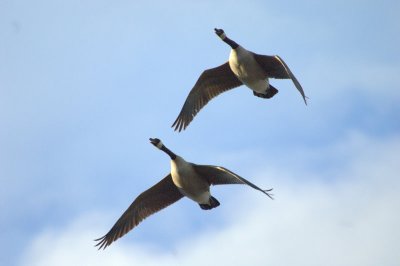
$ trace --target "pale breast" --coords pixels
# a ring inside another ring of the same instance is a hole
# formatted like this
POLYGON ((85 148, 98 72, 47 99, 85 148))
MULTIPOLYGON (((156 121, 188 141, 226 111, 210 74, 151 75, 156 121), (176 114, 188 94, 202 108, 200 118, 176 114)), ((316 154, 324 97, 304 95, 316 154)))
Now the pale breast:
POLYGON ((187 162, 182 159, 176 159, 171 161, 171 173, 172 179, 174 183, 184 195, 193 200, 199 203, 204 203, 209 201, 210 194, 209 191, 209 186, 208 182, 196 173, 193 168, 191 164, 187 162))
POLYGON ((240 45, 237 49, 232 49, 230 55, 229 60, 229 64, 231 69, 236 76, 247 86, 251 89, 258 92, 262 93, 266 91, 269 85, 268 80, 264 71, 255 60, 252 53, 243 48, 240 45))

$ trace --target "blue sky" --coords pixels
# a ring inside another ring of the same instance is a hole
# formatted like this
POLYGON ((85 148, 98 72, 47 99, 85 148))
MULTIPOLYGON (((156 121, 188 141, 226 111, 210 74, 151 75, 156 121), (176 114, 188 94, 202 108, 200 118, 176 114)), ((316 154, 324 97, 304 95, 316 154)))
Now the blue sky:
POLYGON ((200 264, 204 253, 217 264, 228 261, 233 265, 242 265, 244 260, 259 265, 267 260, 274 265, 376 265, 385 257, 384 265, 395 265, 400 259, 394 248, 400 237, 398 230, 400 201, 398 177, 400 152, 400 83, 398 77, 400 70, 400 34, 399 3, 395 1, 249 1, 167 1, 33 1, 0 1, 0 202, 2 235, 0 261, 1 265, 131 265, 135 262, 155 265, 200 264), (194 203, 186 199, 144 221, 139 227, 104 251, 99 252, 94 248, 92 239, 102 236, 137 195, 166 175, 169 170, 169 159, 148 143, 148 137, 160 137, 168 147, 188 160, 196 163, 222 165, 265 188, 273 187, 276 200, 272 201, 246 187, 216 187, 211 190, 222 206, 210 212, 204 212, 194 203), (170 129, 188 93, 203 70, 227 62, 230 49, 212 32, 215 27, 223 28, 229 37, 248 49, 261 54, 278 54, 285 60, 301 83, 310 102, 307 107, 291 82, 286 80, 270 81, 280 91, 272 100, 264 100, 256 97, 244 86, 226 93, 211 101, 197 116, 185 132, 179 134, 170 129), (230 262, 232 250, 244 250, 234 261, 230 262))

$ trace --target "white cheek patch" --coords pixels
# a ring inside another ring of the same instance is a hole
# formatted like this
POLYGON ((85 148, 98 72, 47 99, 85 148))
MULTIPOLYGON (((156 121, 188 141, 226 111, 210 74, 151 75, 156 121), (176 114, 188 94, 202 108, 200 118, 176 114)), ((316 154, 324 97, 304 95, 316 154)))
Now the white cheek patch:
POLYGON ((222 40, 226 38, 226 34, 224 32, 223 34, 219 36, 222 40))
POLYGON ((160 142, 156 144, 157 148, 161 149, 163 146, 163 144, 161 140, 160 142))

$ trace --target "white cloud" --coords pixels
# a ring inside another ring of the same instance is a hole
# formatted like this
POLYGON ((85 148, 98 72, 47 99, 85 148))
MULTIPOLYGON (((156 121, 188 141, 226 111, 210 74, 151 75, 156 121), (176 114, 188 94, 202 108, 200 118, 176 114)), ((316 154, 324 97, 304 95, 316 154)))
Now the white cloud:
MULTIPOLYGON (((241 201, 239 205, 232 201, 226 202, 223 207, 228 209, 225 226, 214 227, 210 230, 199 232, 176 243, 171 243, 175 246, 164 250, 136 242, 118 241, 104 251, 98 251, 92 245, 92 240, 100 230, 92 226, 102 219, 97 215, 84 215, 65 228, 45 230, 34 239, 24 255, 20 265, 39 266, 54 265, 186 265, 295 265, 395 265, 400 261, 400 256, 396 247, 400 236, 400 232, 397 228, 400 221, 400 197, 398 193, 400 182, 398 178, 400 166, 396 160, 400 146, 400 138, 392 138, 388 140, 376 140, 357 134, 353 134, 341 144, 321 152, 320 156, 334 159, 341 154, 347 163, 338 166, 334 178, 311 172, 293 172, 289 169, 279 168, 263 170, 259 176, 272 176, 277 200, 261 202, 258 193, 251 194, 249 201, 241 201), (318 175, 311 179, 305 176, 318 175)), ((305 160, 311 160, 315 155, 305 151, 305 160)))

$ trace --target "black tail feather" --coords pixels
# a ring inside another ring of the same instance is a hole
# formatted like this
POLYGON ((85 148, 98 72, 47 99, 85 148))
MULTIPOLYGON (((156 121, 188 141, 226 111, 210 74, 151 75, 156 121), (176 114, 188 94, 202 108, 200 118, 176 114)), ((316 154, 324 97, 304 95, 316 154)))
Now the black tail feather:
POLYGON ((206 210, 208 210, 218 207, 220 204, 218 200, 212 196, 210 196, 209 203, 210 204, 199 204, 201 208, 201 209, 206 210))
POLYGON ((270 99, 271 98, 276 94, 278 93, 278 89, 277 89, 273 86, 270 84, 268 89, 267 89, 265 93, 260 93, 253 91, 253 94, 258 97, 266 99, 270 99))

